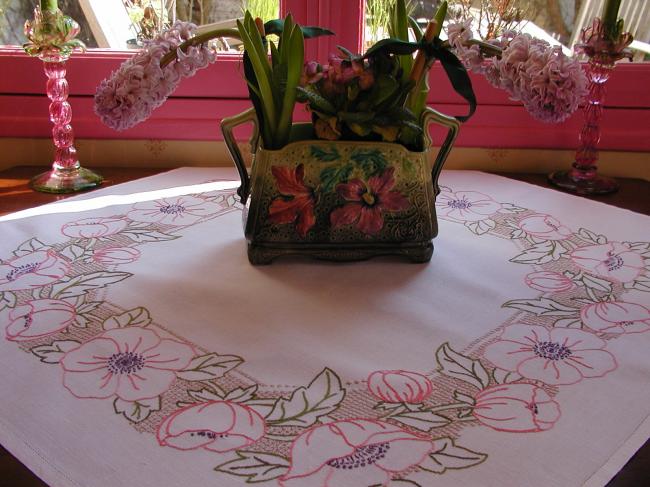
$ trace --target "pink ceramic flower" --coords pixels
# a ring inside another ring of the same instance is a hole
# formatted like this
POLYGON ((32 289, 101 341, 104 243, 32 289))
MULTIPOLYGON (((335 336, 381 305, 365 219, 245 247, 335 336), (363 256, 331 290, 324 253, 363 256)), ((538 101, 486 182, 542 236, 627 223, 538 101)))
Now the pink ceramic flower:
POLYGON ((517 432, 538 432, 550 429, 560 417, 560 411, 558 403, 551 398, 543 389, 534 385, 525 383, 513 383, 493 386, 483 390, 475 398, 475 405, 472 413, 477 420, 483 424, 498 431, 517 432))
POLYGON ((483 193, 472 191, 462 191, 454 193, 453 192, 443 191, 438 196, 436 200, 436 209, 439 216, 441 218, 462 223, 469 222, 473 222, 488 219, 502 208, 502 205, 483 193))
POLYGON ((177 87, 183 77, 192 76, 197 70, 205 67, 216 60, 216 53, 205 44, 198 46, 189 46, 185 52, 177 48, 181 43, 189 39, 195 34, 197 27, 192 23, 177 21, 171 28, 159 34, 140 51, 120 66, 118 70, 112 73, 111 77, 101 82, 95 96, 95 112, 106 125, 117 130, 124 130, 148 118, 154 109, 160 106, 177 87), (172 51, 177 51, 177 60, 161 69, 160 63, 163 56, 172 51))
POLYGON ((631 250, 626 246, 618 242, 612 242, 605 244, 588 246, 579 248, 572 252, 571 257, 574 263, 587 271, 603 277, 609 278, 621 282, 630 282, 644 272, 645 263, 643 257, 638 253, 631 250))
POLYGON ((156 397, 168 389, 176 377, 176 372, 187 367, 195 354, 193 347, 173 339, 162 339, 152 330, 133 326, 109 330, 66 353, 60 362, 64 372, 63 379, 64 386, 75 396, 81 398, 106 398, 116 395, 127 402, 156 397))
POLYGON ((75 238, 95 238, 108 236, 116 234, 125 229, 128 224, 127 220, 117 217, 101 217, 97 218, 87 218, 67 223, 62 226, 61 231, 64 235, 75 238))
POLYGON ((549 330, 542 326, 518 324, 514 324, 504 328, 499 340, 487 346, 484 354, 486 358, 499 368, 516 372, 526 378, 538 380, 551 385, 574 384, 585 378, 601 377, 617 368, 616 358, 605 349, 606 342, 592 333, 576 329, 562 328, 553 328, 549 330))
POLYGON ((41 250, 7 260, 0 264, 0 292, 35 288, 44 286, 50 284, 59 280, 66 275, 69 269, 69 263, 52 250, 41 250))
POLYGON ((333 487, 377 485, 385 485, 392 476, 420 464, 434 448, 434 444, 428 439, 420 437, 387 422, 365 419, 354 419, 338 421, 313 427, 296 438, 291 447, 291 465, 289 471, 278 480, 282 487, 333 487))
POLYGON ((399 403, 403 402, 407 403, 416 404, 421 403, 431 395, 433 388, 431 381, 425 376, 415 372, 399 370, 384 370, 374 372, 369 375, 367 381, 369 391, 381 400, 390 403, 399 403))
POLYGON ((93 261, 103 265, 118 265, 131 263, 137 260, 141 254, 138 249, 131 247, 104 247, 93 252, 92 259, 93 261))
POLYGON ((563 225, 556 219, 550 215, 540 214, 535 214, 524 218, 518 222, 518 227, 529 235, 544 240, 565 240, 574 233, 567 227, 563 225))
POLYGON ((7 340, 16 341, 21 341, 37 339, 63 330, 75 320, 76 314, 75 307, 66 301, 53 299, 39 299, 28 301, 22 305, 17 307, 9 312, 9 323, 6 328, 6 336, 7 340))
POLYGON ((299 164, 294 170, 287 167, 272 166, 271 170, 281 196, 273 199, 269 209, 268 222, 276 224, 284 224, 295 223, 297 233, 304 238, 316 222, 314 211, 315 200, 313 189, 304 183, 304 164, 299 164))
POLYGON ((134 205, 132 210, 128 212, 127 217, 135 221, 165 224, 179 226, 192 225, 207 217, 216 213, 221 210, 221 206, 216 203, 192 196, 187 195, 175 196, 177 197, 164 198, 160 200, 138 203, 134 205))
POLYGON ((335 229, 346 225, 355 224, 358 229, 365 234, 370 235, 377 234, 384 226, 383 212, 397 212, 407 209, 410 205, 408 199, 398 191, 392 191, 395 181, 393 176, 394 168, 390 167, 379 176, 372 176, 366 183, 359 179, 353 179, 347 183, 337 185, 336 189, 338 194, 348 202, 343 206, 334 210, 330 215, 331 224, 335 229))
POLYGON ((227 401, 213 401, 189 406, 174 412, 166 418, 160 425, 157 432, 157 438, 160 445, 183 450, 203 449, 222 453, 239 449, 253 444, 264 436, 266 427, 264 419, 254 410, 244 405, 227 401))
POLYGON ((613 302, 601 302, 590 304, 582 308, 580 314, 581 319, 584 324, 591 329, 598 332, 622 334, 627 333, 636 333, 645 332, 650 330, 650 309, 638 304, 620 301, 613 302))
POLYGON ((533 289, 544 292, 558 292, 567 291, 574 288, 575 284, 571 279, 560 273, 551 271, 539 271, 537 272, 529 273, 524 279, 526 284, 533 289))

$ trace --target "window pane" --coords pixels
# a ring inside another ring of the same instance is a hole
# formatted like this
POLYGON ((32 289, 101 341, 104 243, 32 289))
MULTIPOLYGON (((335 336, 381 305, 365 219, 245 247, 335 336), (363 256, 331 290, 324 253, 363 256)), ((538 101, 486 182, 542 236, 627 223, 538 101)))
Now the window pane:
MULTIPOLYGON (((109 48, 121 50, 137 48, 176 20, 190 21, 198 25, 203 25, 216 23, 224 27, 236 27, 235 19, 242 16, 243 8, 249 8, 254 15, 266 20, 279 17, 279 0, 58 0, 59 8, 79 23, 81 27, 79 38, 89 47, 109 48)), ((20 45, 24 43, 23 27, 25 20, 33 17, 33 7, 38 1, 12 0, 0 0, 0 45, 20 45)), ((238 45, 218 43, 220 50, 238 50, 238 45)))
MULTIPOLYGON (((581 29, 589 26, 593 18, 601 15, 605 0, 450 0, 450 13, 447 18, 466 18, 471 16, 474 21, 474 33, 478 32, 482 38, 489 39, 508 29, 526 32, 535 37, 544 39, 553 44, 562 44, 568 54, 573 46, 579 40, 581 29)), ((633 44, 635 61, 650 60, 650 11, 647 0, 622 0, 619 14, 625 21, 625 26, 634 36, 635 40, 633 44)), ((365 34, 366 46, 386 36, 389 10, 394 4, 396 0, 366 0, 366 27, 365 34)), ((409 4, 411 14, 423 27, 434 14, 441 0, 411 0, 409 4)))

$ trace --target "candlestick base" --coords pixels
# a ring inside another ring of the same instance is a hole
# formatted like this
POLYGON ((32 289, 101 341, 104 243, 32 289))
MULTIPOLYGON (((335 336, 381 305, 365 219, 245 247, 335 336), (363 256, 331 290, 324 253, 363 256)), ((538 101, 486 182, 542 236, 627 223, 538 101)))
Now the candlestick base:
POLYGON ((103 181, 103 177, 85 168, 79 167, 71 170, 61 169, 53 169, 36 176, 30 181, 30 185, 34 190, 42 192, 59 194, 76 192, 96 187, 103 181))
POLYGON ((570 192, 582 195, 592 195, 607 194, 615 192, 619 189, 619 185, 615 179, 598 175, 587 179, 579 179, 574 177, 572 170, 565 170, 551 173, 548 177, 549 183, 570 192))

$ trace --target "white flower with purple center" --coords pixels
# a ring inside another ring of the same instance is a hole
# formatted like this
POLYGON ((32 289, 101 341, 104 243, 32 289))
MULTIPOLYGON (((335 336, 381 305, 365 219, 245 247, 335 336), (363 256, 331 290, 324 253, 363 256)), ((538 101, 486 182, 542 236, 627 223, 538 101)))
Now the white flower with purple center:
POLYGON ((502 208, 502 205, 483 193, 472 191, 460 191, 458 192, 441 192, 436 199, 436 209, 439 216, 441 218, 462 223, 479 221, 488 219, 502 208))
POLYGON ((51 250, 46 251, 41 250, 10 259, 0 264, 0 292, 26 289, 30 289, 47 285, 57 281, 66 275, 69 269, 69 263, 55 252, 51 250))
POLYGON ((180 196, 135 204, 127 216, 134 221, 156 223, 179 226, 191 225, 196 223, 203 219, 219 212, 222 208, 221 204, 216 203, 192 196, 184 195, 180 196))

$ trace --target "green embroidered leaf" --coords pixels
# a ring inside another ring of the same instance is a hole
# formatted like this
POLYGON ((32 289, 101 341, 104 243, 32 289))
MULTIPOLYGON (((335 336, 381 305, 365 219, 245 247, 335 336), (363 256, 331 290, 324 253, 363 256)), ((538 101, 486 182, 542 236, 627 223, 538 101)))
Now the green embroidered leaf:
POLYGON ((62 340, 60 341, 56 341, 49 345, 44 345, 33 347, 30 351, 44 363, 53 364, 59 363, 64 354, 71 350, 80 346, 80 342, 72 340, 62 340))
POLYGON ((131 326, 147 327, 152 321, 149 311, 143 307, 136 307, 136 308, 126 311, 118 315, 112 316, 105 320, 102 325, 103 329, 108 330, 118 328, 123 328, 131 326))
POLYGON ((307 387, 300 387, 294 390, 289 399, 280 397, 276 402, 272 410, 266 418, 268 424, 275 426, 291 426, 308 427, 315 423, 319 418, 335 411, 345 396, 346 391, 342 387, 340 379, 334 372, 326 368, 313 379, 307 387))
POLYGON ((498 384, 506 384, 518 381, 523 377, 518 373, 497 368, 495 368, 492 374, 494 381, 498 384))
POLYGON ((244 388, 238 387, 228 392, 224 399, 229 401, 236 402, 246 402, 254 398, 258 388, 257 384, 244 388))
POLYGON ((222 390, 213 385, 211 386, 214 387, 214 390, 203 388, 197 391, 193 390, 188 390, 187 392, 190 397, 195 401, 200 402, 206 402, 220 400, 224 400, 224 394, 222 390))
POLYGON ((61 256, 62 255, 71 261, 74 261, 82 257, 86 254, 86 249, 79 245, 73 244, 66 247, 60 251, 61 256))
POLYGON ((366 178, 382 173, 386 168, 388 164, 382 152, 377 149, 372 149, 370 150, 357 150, 351 155, 351 159, 355 162, 358 167, 362 169, 366 178))
POLYGON ((482 220, 472 222, 466 222, 465 225, 468 229, 477 235, 482 235, 492 230, 496 227, 496 223, 490 219, 482 220))
POLYGON ((624 241, 623 244, 627 246, 631 250, 640 254, 645 257, 650 257, 650 242, 630 242, 624 241))
POLYGON ((320 176, 323 193, 332 192, 339 183, 343 183, 347 181, 353 169, 352 164, 347 164, 342 166, 338 165, 328 167, 322 170, 320 176))
POLYGON ((581 239, 594 245, 607 243, 607 238, 603 235, 599 235, 591 231, 584 228, 580 228, 577 233, 577 234, 581 239))
POLYGON ((566 249, 557 242, 556 241, 548 240, 536 244, 531 247, 520 254, 510 259, 511 262, 525 264, 535 264, 539 265, 560 259, 566 253, 566 249))
POLYGON ((278 455, 259 452, 243 451, 237 451, 237 458, 218 465, 214 470, 220 472, 242 477, 246 477, 246 483, 257 483, 266 482, 280 477, 289 471, 290 462, 284 457, 278 455))
POLYGON ((612 289, 612 285, 611 282, 601 278, 587 274, 581 272, 577 275, 572 278, 573 281, 587 288, 607 293, 611 293, 612 289))
POLYGON ((518 213, 526 211, 526 208, 520 207, 515 205, 511 203, 501 203, 501 209, 497 212, 500 213, 518 213))
POLYGON ((61 299, 79 296, 90 291, 98 289, 114 283, 119 282, 133 275, 125 272, 115 272, 101 271, 92 273, 80 275, 66 280, 62 280, 54 284, 50 294, 53 299, 61 299))
POLYGON ((22 243, 18 247, 13 253, 17 257, 18 257, 30 254, 36 251, 49 249, 50 247, 42 242, 36 238, 32 238, 22 243))
POLYGON ((625 289, 634 289, 646 292, 650 292, 650 279, 643 276, 637 279, 630 283, 625 283, 624 286, 625 289))
POLYGON ((244 361, 241 357, 233 355, 220 355, 215 353, 208 354, 196 357, 192 360, 188 368, 177 373, 177 377, 189 381, 199 381, 215 379, 222 377, 229 371, 243 363, 244 361))
POLYGON ((104 304, 100 301, 91 301, 93 302, 89 302, 81 303, 76 305, 76 312, 79 314, 86 314, 94 310, 102 304, 104 304))
POLYGON ((331 162, 340 159, 341 157, 336 147, 332 145, 328 150, 320 146, 312 145, 310 148, 311 156, 323 162, 331 162))
POLYGON ((114 401, 113 406, 116 414, 122 414, 125 418, 134 423, 138 423, 145 420, 154 411, 159 411, 161 408, 161 402, 160 397, 157 397, 149 399, 143 399, 135 401, 127 401, 123 400, 118 397, 114 401))
POLYGON ((469 383, 481 390, 485 388, 489 385, 489 374, 479 360, 468 357, 453 350, 447 342, 440 346, 436 352, 436 359, 439 366, 438 370, 443 374, 469 383))
POLYGON ((502 307, 506 307, 513 308, 532 313, 538 316, 555 316, 562 317, 577 316, 579 311, 578 309, 567 306, 547 298, 541 298, 537 299, 528 299, 512 300, 503 304, 502 307))
POLYGON ((454 397, 456 401, 465 403, 470 405, 474 405, 475 401, 473 397, 467 394, 461 392, 457 390, 455 390, 453 394, 454 397))
POLYGON ((436 451, 431 454, 418 466, 424 470, 439 474, 443 473, 449 469, 462 469, 478 465, 487 459, 488 455, 481 453, 456 445, 453 439, 449 438, 444 438, 435 440, 436 451))
POLYGON ((167 241, 176 239, 180 237, 179 235, 170 235, 156 230, 152 230, 148 228, 133 228, 129 227, 120 234, 125 235, 134 241, 139 243, 148 242, 154 242, 167 241))
POLYGON ((436 414, 430 411, 413 411, 411 412, 406 412, 395 415, 391 415, 390 418, 404 424, 423 431, 429 431, 435 428, 446 426, 452 422, 449 419, 441 415, 436 414))
POLYGON ((563 328, 571 328, 578 329, 582 328, 582 321, 578 318, 563 318, 556 321, 553 325, 554 327, 563 328))
POLYGON ((0 294, 0 311, 6 308, 15 308, 17 301, 16 295, 12 292, 6 291, 1 293, 0 294))

